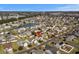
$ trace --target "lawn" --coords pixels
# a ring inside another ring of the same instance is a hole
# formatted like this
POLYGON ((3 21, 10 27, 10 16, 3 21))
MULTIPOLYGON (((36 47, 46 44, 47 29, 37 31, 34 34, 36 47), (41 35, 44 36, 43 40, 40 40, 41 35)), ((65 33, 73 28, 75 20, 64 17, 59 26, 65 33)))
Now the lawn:
POLYGON ((71 52, 70 54, 75 54, 75 52, 79 51, 79 49, 78 48, 74 48, 71 52))
POLYGON ((77 38, 72 41, 68 41, 76 45, 79 45, 79 38, 77 38))
POLYGON ((2 44, 0 44, 0 54, 4 53, 4 48, 2 44))
POLYGON ((79 45, 79 38, 76 38, 74 41, 74 43, 79 45))
POLYGON ((19 46, 18 45, 16 42, 12 42, 12 47, 14 52, 16 52, 17 51, 19 46))

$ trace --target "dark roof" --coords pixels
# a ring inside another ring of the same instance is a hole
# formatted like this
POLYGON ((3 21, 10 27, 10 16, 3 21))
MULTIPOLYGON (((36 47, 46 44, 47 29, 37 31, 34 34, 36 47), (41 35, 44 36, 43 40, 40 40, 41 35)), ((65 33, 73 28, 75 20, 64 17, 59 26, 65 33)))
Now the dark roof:
POLYGON ((64 42, 60 42, 59 45, 62 45, 63 43, 64 42))

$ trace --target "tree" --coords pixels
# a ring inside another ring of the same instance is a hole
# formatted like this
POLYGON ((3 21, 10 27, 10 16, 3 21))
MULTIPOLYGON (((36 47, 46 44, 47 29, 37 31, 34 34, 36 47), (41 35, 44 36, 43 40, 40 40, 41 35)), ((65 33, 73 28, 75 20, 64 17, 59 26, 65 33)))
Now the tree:
POLYGON ((19 46, 18 50, 23 50, 23 46, 19 46))

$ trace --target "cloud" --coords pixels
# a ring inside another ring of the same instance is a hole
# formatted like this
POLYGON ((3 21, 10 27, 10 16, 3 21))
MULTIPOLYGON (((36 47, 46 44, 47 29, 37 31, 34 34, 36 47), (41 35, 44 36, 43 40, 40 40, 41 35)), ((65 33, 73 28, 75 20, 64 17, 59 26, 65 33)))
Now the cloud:
POLYGON ((71 4, 69 6, 69 4, 64 6, 58 7, 52 10, 59 11, 79 11, 79 5, 75 4, 71 4))

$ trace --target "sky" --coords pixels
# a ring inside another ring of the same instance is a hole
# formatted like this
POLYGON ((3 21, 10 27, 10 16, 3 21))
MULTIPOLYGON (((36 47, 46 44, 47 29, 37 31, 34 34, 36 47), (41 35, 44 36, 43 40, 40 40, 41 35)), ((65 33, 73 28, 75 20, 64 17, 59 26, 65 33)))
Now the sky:
POLYGON ((0 4, 0 11, 79 11, 79 4, 0 4))

